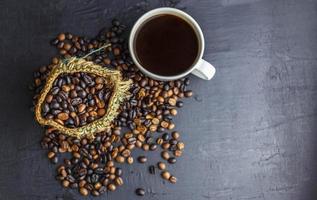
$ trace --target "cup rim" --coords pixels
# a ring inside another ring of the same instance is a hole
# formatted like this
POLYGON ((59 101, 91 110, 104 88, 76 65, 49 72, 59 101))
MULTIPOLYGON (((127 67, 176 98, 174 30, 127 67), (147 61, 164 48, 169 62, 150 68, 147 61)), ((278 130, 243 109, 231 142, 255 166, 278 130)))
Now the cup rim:
POLYGON ((199 25, 190 15, 183 11, 175 8, 167 7, 161 7, 149 11, 143 14, 134 24, 131 30, 129 38, 129 48, 130 54, 135 64, 142 72, 151 77, 157 80, 161 80, 166 81, 174 80, 182 78, 192 72, 198 64, 199 62, 202 58, 204 51, 204 44, 205 46, 204 37, 202 31, 199 25), (171 76, 165 76, 156 74, 149 71, 142 66, 138 61, 134 52, 134 48, 133 47, 135 39, 136 33, 139 29, 139 28, 143 23, 143 22, 152 17, 156 15, 160 15, 161 14, 168 14, 177 16, 182 18, 186 20, 193 28, 197 35, 198 39, 200 43, 199 46, 200 48, 198 53, 199 53, 194 63, 184 72, 183 73, 171 76))

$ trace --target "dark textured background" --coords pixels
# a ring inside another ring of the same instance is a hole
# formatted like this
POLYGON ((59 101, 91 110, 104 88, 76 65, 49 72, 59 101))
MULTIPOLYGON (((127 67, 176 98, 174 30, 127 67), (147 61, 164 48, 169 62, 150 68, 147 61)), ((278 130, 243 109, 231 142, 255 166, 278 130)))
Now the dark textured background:
MULTIPOLYGON (((205 59, 213 63, 217 70, 216 76, 210 81, 205 81, 192 77, 192 88, 195 92, 195 97, 187 101, 176 118, 177 130, 182 131, 182 137, 186 144, 184 156, 170 169, 179 179, 176 185, 166 183, 157 175, 152 177, 145 172, 145 166, 136 163, 132 166, 124 167, 126 184, 115 192, 104 195, 100 199, 111 199, 210 200, 313 200, 317 198, 317 103, 317 0, 184 0, 175 5, 191 14, 200 24, 205 34, 206 42, 205 59), (132 191, 139 186, 147 187, 147 197, 137 198, 132 191)), ((51 56, 55 55, 55 49, 49 46, 48 41, 61 31, 68 31, 76 34, 94 36, 101 27, 108 26, 112 17, 117 17, 130 25, 146 10, 164 5, 175 6, 169 1, 111 0, 42 0, 0 0, 0 114, 0 200, 52 200, 59 197, 65 200, 73 200, 81 198, 76 191, 64 190, 54 179, 54 166, 46 159, 46 152, 41 150, 39 143, 42 133, 29 110, 32 94, 26 89, 32 78, 32 71, 49 62, 51 56)), ((150 156, 153 163, 158 156, 157 152, 150 156)))

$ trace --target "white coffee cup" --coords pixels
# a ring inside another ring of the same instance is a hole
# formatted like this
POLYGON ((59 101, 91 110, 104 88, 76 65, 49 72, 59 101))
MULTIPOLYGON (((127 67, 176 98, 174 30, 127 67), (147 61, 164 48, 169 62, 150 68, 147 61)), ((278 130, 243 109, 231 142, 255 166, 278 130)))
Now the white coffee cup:
POLYGON ((145 74, 154 79, 159 80, 167 81, 179 79, 191 73, 201 78, 206 80, 210 80, 214 75, 216 71, 214 67, 211 64, 204 60, 202 58, 204 51, 205 42, 204 41, 204 37, 201 29, 197 22, 188 14, 178 9, 166 7, 161 7, 163 8, 158 8, 150 11, 141 16, 136 22, 133 27, 130 34, 129 41, 129 48, 131 56, 134 62, 139 69, 145 74), (191 25, 197 36, 199 44, 198 50, 198 55, 194 63, 183 73, 171 76, 164 76, 153 73, 149 71, 140 64, 137 59, 135 51, 135 47, 136 37, 139 30, 143 25, 145 23, 150 19, 160 15, 164 15, 165 14, 173 15, 179 17, 184 20, 191 25))

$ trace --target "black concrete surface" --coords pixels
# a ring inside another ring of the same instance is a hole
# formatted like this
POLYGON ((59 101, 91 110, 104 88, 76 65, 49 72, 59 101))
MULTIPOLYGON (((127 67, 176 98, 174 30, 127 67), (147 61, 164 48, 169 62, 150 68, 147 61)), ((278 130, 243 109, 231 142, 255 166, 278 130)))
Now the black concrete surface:
MULTIPOLYGON (((117 17, 130 26, 144 11, 161 6, 175 6, 183 9, 197 19, 203 30, 206 40, 205 59, 213 63, 217 70, 215 77, 210 81, 203 81, 191 75, 191 87, 195 93, 194 98, 185 102, 176 119, 177 130, 182 131, 182 137, 186 144, 184 155, 171 170, 178 178, 178 184, 172 185, 164 182, 158 175, 149 176, 144 166, 136 164, 124 168, 125 178, 125 185, 116 191, 96 199, 127 200, 139 199, 170 200, 311 200, 317 199, 317 102, 317 0, 185 0, 179 1, 103 0, 24 0, 0 0, 0 176, 0 200, 55 200, 95 199, 91 197, 83 198, 74 191, 64 190, 54 178, 54 166, 50 164, 39 144, 43 131, 34 121, 30 111, 31 95, 26 86, 32 81, 32 71, 43 65, 48 64, 50 59, 56 52, 48 43, 60 31, 68 31, 76 34, 94 36, 103 26, 108 26, 112 18, 117 17), (147 187, 147 195, 141 199, 133 194, 135 187, 147 187)), ((149 155, 151 163, 159 157, 158 152, 149 155)))

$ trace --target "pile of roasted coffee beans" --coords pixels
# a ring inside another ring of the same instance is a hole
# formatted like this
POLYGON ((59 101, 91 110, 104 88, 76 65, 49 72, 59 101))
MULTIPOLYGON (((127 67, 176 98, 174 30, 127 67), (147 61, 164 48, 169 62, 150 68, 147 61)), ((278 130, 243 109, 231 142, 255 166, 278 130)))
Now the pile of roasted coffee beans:
MULTIPOLYGON (((111 129, 96 135, 95 139, 91 140, 86 138, 80 139, 69 137, 48 127, 42 140, 41 144, 43 148, 48 150, 48 158, 54 163, 58 163, 56 179, 66 188, 76 188, 83 196, 90 195, 98 196, 106 191, 114 191, 118 186, 123 185, 122 170, 116 163, 124 163, 131 164, 136 161, 149 165, 149 174, 156 174, 156 170, 160 170, 161 177, 171 183, 176 183, 177 178, 169 172, 167 166, 175 163, 182 154, 185 145, 180 139, 180 133, 174 130, 173 117, 177 115, 177 109, 183 107, 182 97, 192 97, 192 91, 187 89, 190 82, 188 78, 168 82, 158 81, 148 78, 135 67, 130 57, 125 39, 122 35, 126 27, 117 20, 113 20, 111 29, 102 29, 99 34, 93 39, 78 36, 68 33, 61 33, 51 43, 59 49, 59 56, 52 59, 52 64, 42 67, 34 73, 34 103, 36 103, 39 94, 53 65, 58 63, 60 59, 67 58, 72 56, 81 57, 110 42, 110 46, 85 58, 107 68, 120 70, 125 78, 132 79, 134 83, 130 91, 133 96, 120 107, 120 114, 114 121, 111 129), (155 164, 149 163, 145 154, 132 156, 132 150, 138 147, 144 151, 151 151, 160 150, 162 159, 155 164)), ((58 119, 58 114, 66 112, 68 117, 61 116, 59 122, 70 127, 83 125, 92 121, 98 116, 102 116, 99 110, 107 106, 106 92, 99 97, 97 87, 99 82, 95 76, 80 73, 62 76, 62 83, 57 82, 58 93, 66 89, 68 95, 67 104, 63 105, 63 98, 55 95, 51 92, 52 97, 59 105, 54 106, 48 101, 48 109, 43 107, 43 115, 58 119), (91 85, 84 80, 84 76, 90 76, 95 86, 91 85), (72 100, 77 98, 81 96, 79 101, 72 105, 72 100), (101 106, 97 106, 101 99, 105 103, 101 106), (82 98, 80 92, 85 92, 86 96, 82 98), (71 81, 74 77, 79 79, 79 81, 71 81), (80 115, 84 115, 86 120, 81 119, 80 115), (74 90, 76 91, 76 95, 70 93, 74 90), (84 108, 79 109, 81 104, 84 108), (74 109, 74 115, 72 110, 71 105, 74 109), (77 91, 76 86, 80 86, 77 91), (75 116, 79 118, 78 122, 75 116)), ((135 190, 136 194, 142 196, 147 194, 142 187, 135 190)), ((105 83, 103 87, 107 91, 109 87, 105 83)))
POLYGON ((64 74, 55 80, 52 88, 46 97, 45 102, 42 108, 42 113, 45 119, 52 119, 58 123, 67 127, 71 128, 83 126, 105 115, 109 99, 111 97, 112 87, 109 81, 102 77, 93 74, 81 73, 76 73, 72 74, 64 74))

